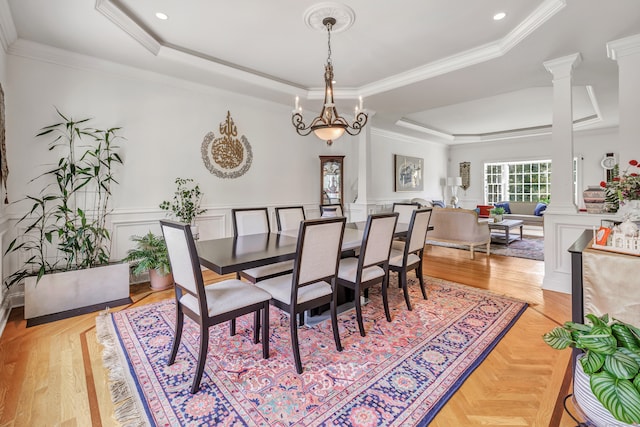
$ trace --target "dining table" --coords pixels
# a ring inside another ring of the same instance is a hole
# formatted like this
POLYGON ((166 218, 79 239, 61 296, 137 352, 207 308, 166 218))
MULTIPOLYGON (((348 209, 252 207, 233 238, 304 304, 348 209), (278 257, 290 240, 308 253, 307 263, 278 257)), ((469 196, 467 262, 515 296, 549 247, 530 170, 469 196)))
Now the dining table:
MULTIPOLYGON (((200 264, 218 274, 223 275, 288 260, 295 259, 299 230, 284 230, 279 232, 264 233, 197 241, 196 243, 200 264)), ((360 248, 366 224, 365 220, 360 222, 351 222, 346 224, 342 244, 342 252, 360 248)), ((397 223, 394 235, 398 238, 407 234, 408 224, 404 223, 397 223)))

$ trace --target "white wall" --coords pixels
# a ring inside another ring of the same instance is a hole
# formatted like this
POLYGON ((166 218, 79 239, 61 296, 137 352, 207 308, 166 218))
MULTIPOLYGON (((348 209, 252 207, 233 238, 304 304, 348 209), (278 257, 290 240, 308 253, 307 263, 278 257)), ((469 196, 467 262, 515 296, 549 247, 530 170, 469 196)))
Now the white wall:
MULTIPOLYGON (((471 162, 471 186, 465 191, 460 190, 458 194, 462 206, 466 208, 474 208, 478 204, 484 204, 484 164, 490 162, 498 162, 551 159, 551 148, 552 140, 550 134, 542 136, 472 144, 453 145, 450 150, 450 170, 453 175, 459 170, 459 163, 465 161, 471 162)), ((619 146, 618 128, 609 128, 591 131, 578 131, 574 133, 574 155, 578 157, 581 166, 578 179, 579 183, 578 194, 589 186, 597 186, 604 177, 604 171, 599 163, 607 152, 614 152, 618 156, 619 146)), ((566 167, 571 169, 572 165, 559 165, 553 164, 551 168, 566 167)))
MULTIPOLYGON (((11 305, 9 299, 8 292, 4 284, 0 284, 0 332, 3 330, 10 311, 11 305)), ((0 197, 0 253, 4 253, 6 246, 6 240, 5 236, 9 228, 9 224, 8 224, 5 206, 0 197)), ((0 85, 1 83, 5 94, 5 107, 7 104, 7 56, 4 49, 0 48, 0 85)), ((4 272, 3 263, 0 263, 0 278, 5 276, 4 272)), ((0 194, 5 194, 1 190, 0 194)))
POLYGON ((447 157, 448 147, 443 144, 408 137, 397 134, 373 130, 371 140, 371 161, 368 188, 368 201, 378 203, 389 203, 417 198, 422 198, 428 200, 443 200, 443 192, 442 181, 447 175, 447 157), (424 169, 423 174, 424 190, 419 192, 394 192, 394 154, 416 157, 424 159, 424 169))

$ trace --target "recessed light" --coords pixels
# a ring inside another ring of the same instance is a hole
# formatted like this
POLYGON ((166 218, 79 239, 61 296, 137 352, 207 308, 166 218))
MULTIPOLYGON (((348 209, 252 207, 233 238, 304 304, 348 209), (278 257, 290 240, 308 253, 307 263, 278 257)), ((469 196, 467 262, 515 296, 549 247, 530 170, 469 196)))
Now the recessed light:
POLYGON ((168 15, 165 15, 167 14, 161 12, 157 12, 155 15, 158 19, 162 20, 166 20, 168 19, 168 15))
POLYGON ((497 21, 500 20, 501 20, 506 17, 506 13, 504 12, 497 12, 493 17, 493 19, 497 21))

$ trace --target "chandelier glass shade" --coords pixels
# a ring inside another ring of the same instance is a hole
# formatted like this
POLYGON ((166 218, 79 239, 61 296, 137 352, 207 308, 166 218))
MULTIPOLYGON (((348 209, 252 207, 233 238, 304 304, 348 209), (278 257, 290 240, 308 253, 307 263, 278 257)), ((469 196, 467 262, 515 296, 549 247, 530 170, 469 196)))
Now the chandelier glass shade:
POLYGON ((296 98, 296 108, 293 113, 292 118, 292 122, 298 133, 303 136, 309 135, 312 131, 319 139, 326 141, 329 146, 334 140, 342 136, 345 132, 351 135, 358 135, 367 122, 368 116, 362 109, 362 104, 356 108, 355 119, 351 124, 344 118, 338 114, 335 106, 333 94, 333 82, 334 78, 333 67, 331 60, 331 31, 332 27, 336 22, 335 18, 327 17, 323 21, 328 33, 328 56, 324 75, 325 85, 324 100, 323 107, 319 115, 313 119, 309 125, 305 124, 296 98))

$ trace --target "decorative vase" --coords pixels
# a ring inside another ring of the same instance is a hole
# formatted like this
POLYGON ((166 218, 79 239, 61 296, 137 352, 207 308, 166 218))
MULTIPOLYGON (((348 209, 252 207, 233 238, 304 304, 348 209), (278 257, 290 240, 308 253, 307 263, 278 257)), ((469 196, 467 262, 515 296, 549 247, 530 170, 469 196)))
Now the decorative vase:
POLYGON ((190 225, 191 230, 193 238, 197 241, 199 238, 199 226, 197 225, 190 225))
POLYGON ((640 221, 640 200, 625 200, 620 203, 620 206, 617 213, 622 216, 623 219, 627 219, 631 221, 640 221))
POLYGON ((573 389, 574 398, 579 408, 583 414, 593 424, 587 424, 599 427, 624 427, 633 425, 616 420, 611 414, 600 402, 593 393, 590 386, 590 378, 584 371, 580 362, 580 356, 576 361, 575 365, 573 389))

